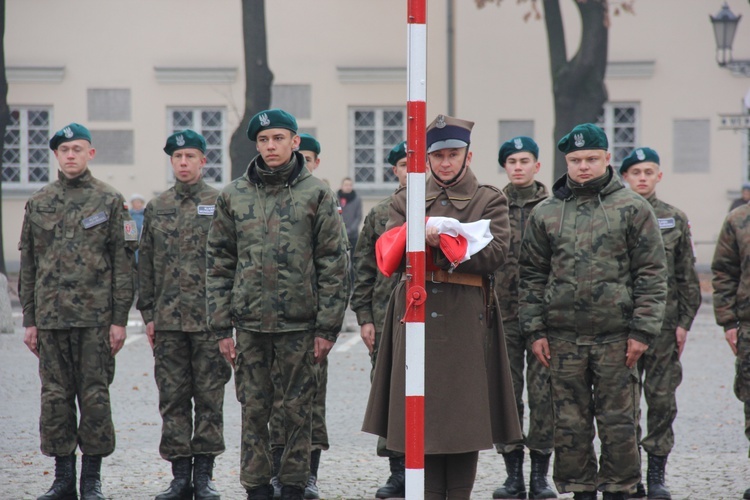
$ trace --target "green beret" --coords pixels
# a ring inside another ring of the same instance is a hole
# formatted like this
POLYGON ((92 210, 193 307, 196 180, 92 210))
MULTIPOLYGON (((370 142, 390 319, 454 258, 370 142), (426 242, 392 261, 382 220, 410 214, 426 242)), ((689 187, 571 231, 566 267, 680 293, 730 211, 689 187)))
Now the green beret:
POLYGON ((557 145, 558 150, 565 154, 580 150, 608 150, 608 141, 605 132, 599 127, 590 123, 578 125, 559 141, 557 145))
POLYGON ((300 134, 300 144, 298 150, 301 151, 311 151, 318 155, 319 155, 321 151, 321 147, 319 143, 312 135, 305 133, 300 134))
POLYGON ((498 156, 498 161, 501 166, 504 167, 508 157, 519 152, 528 152, 538 159, 539 155, 539 148, 536 142, 532 138, 525 136, 518 136, 503 143, 500 148, 498 156))
POLYGON ((296 134, 298 127, 297 122, 294 116, 283 110, 279 109, 271 109, 269 110, 261 111, 251 118, 247 131, 247 137, 252 141, 256 140, 257 134, 263 130, 280 128, 289 130, 296 134))
POLYGON ((646 147, 642 147, 633 150, 622 162, 619 170, 622 175, 632 166, 644 162, 650 162, 660 165, 660 159, 658 153, 653 149, 646 147))
POLYGON ((206 142, 204 137, 193 130, 185 129, 169 136, 163 149, 166 154, 170 156, 177 150, 190 148, 199 150, 205 154, 206 150, 206 142))
POLYGON ((57 150, 60 144, 74 140, 83 139, 91 143, 92 141, 91 135, 88 129, 84 126, 77 123, 71 123, 55 133, 49 141, 49 146, 52 151, 57 150))
POLYGON ((396 166, 399 160, 407 156, 406 147, 406 141, 403 141, 398 144, 392 148, 388 155, 387 160, 391 165, 396 166))

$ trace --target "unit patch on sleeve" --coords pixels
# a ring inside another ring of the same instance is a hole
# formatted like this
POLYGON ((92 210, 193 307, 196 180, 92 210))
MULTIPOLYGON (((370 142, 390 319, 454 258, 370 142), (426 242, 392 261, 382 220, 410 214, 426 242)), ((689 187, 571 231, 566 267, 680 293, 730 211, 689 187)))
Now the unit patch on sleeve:
POLYGON ((124 227, 124 241, 138 241, 138 232, 136 222, 131 220, 123 221, 124 227))
POLYGON ((213 216, 215 209, 215 205, 198 205, 197 209, 198 213, 198 215, 205 216, 213 216))
POLYGON ((658 220, 660 229, 665 229, 674 228, 675 226, 675 219, 672 217, 668 218, 659 218, 658 220))

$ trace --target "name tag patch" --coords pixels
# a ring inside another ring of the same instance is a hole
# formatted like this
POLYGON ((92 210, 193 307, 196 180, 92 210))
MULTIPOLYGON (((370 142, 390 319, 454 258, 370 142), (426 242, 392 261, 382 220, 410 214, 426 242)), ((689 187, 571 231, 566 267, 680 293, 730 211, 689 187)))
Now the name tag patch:
POLYGON ((138 232, 136 222, 131 220, 127 220, 123 221, 124 227, 124 237, 125 241, 138 241, 138 232))
POLYGON ((157 215, 171 215, 176 213, 176 209, 174 208, 170 208, 172 209, 161 209, 157 210, 157 215))
POLYGON ((660 229, 665 229, 674 228, 675 226, 675 219, 673 218, 659 218, 658 220, 660 229))
POLYGON ((108 219, 108 214, 104 210, 86 218, 82 220, 82 225, 84 229, 88 229, 94 227, 107 221, 108 219))
POLYGON ((52 213, 56 212, 56 208, 51 206, 37 206, 35 211, 42 213, 52 213))
POLYGON ((205 216, 213 216, 215 209, 215 205, 198 205, 197 209, 198 213, 198 215, 205 216))

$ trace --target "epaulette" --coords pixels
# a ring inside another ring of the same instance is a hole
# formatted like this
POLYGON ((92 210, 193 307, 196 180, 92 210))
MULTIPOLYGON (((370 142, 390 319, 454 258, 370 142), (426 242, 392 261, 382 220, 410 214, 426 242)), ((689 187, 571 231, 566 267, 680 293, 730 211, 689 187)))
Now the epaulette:
POLYGON ((485 184, 480 184, 479 183, 478 188, 488 188, 498 193, 502 193, 502 190, 499 188, 493 185, 485 184))

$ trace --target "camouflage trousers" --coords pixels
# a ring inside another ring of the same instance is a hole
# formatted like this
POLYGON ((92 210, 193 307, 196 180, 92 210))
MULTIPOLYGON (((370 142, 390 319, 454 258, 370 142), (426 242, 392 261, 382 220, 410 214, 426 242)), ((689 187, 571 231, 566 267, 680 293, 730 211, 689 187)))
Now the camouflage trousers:
POLYGON ((627 368, 625 364, 627 340, 595 345, 580 345, 550 337, 552 398, 554 411, 554 432, 555 454, 553 478, 559 493, 583 491, 633 492, 641 479, 640 462, 636 432, 636 420, 639 410, 639 388, 637 370, 627 368), (598 472, 594 441, 594 419, 601 443, 601 454, 598 472))
POLYGON ((38 330, 39 370, 41 382, 41 411, 39 424, 41 440, 41 452, 48 456, 65 456, 74 453, 77 446, 87 455, 109 455, 115 450, 115 430, 112 422, 109 387, 113 380, 115 371, 115 360, 111 353, 109 331, 108 327, 74 328, 63 330, 38 330), (80 411, 80 420, 78 420, 76 400, 80 411))
POLYGON ((547 455, 553 452, 553 422, 550 377, 550 371, 537 360, 531 349, 531 342, 522 336, 518 319, 503 322, 503 326, 508 354, 519 421, 523 424, 524 406, 523 398, 524 384, 524 358, 526 365, 526 378, 529 412, 529 430, 521 443, 496 444, 496 448, 499 453, 510 453, 516 450, 523 449, 524 445, 531 450, 547 455))
POLYGON ((231 368, 220 352, 217 340, 213 332, 156 331, 155 336, 154 354, 155 360, 155 378, 159 393, 159 408, 162 419, 162 431, 159 449, 161 457, 169 461, 180 458, 186 458, 198 454, 219 455, 225 450, 223 434, 223 408, 225 385, 231 377, 231 368))
POLYGON ((734 392, 738 399, 744 403, 745 425, 745 435, 750 442, 750 323, 742 323, 738 331, 738 341, 737 345, 738 351, 735 363, 736 372, 734 384, 734 392))
POLYGON ((672 426, 677 414, 676 391, 682 380, 682 368, 679 357, 675 334, 674 330, 662 330, 640 359, 637 366, 642 381, 641 386, 647 405, 647 435, 641 439, 642 429, 638 418, 638 434, 640 443, 647 453, 659 456, 667 456, 671 451, 674 445, 674 434, 672 426))
MULTIPOLYGON (((328 361, 326 358, 322 363, 314 365, 316 381, 315 393, 312 405, 312 419, 311 442, 312 450, 329 450, 329 443, 326 422, 326 405, 328 370, 328 361)), ((274 384, 274 400, 269 428, 271 449, 285 448, 286 440, 284 422, 282 382, 277 359, 272 366, 272 376, 274 384)))
POLYGON ((269 431, 269 425, 274 399, 274 386, 272 378, 272 364, 278 359, 283 393, 282 407, 284 414, 286 445, 282 456, 279 477, 282 484, 304 488, 308 479, 311 448, 311 433, 312 401, 315 393, 316 379, 314 371, 314 332, 298 332, 277 334, 237 331, 235 371, 235 378, 237 397, 242 406, 242 432, 240 474, 240 482, 247 489, 269 484, 272 476, 272 466, 269 431))

